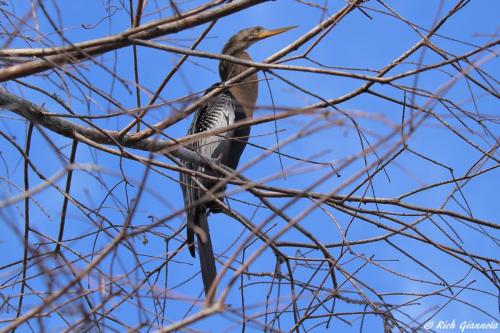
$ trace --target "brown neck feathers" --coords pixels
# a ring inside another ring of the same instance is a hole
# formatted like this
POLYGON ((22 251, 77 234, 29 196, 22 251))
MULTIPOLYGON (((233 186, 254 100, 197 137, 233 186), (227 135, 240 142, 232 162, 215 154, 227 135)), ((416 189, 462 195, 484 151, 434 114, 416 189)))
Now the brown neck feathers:
MULTIPOLYGON (((256 104, 258 93, 258 78, 256 72, 241 82, 236 84, 229 89, 231 93, 234 97, 243 107, 247 117, 251 119, 256 104)), ((230 61, 221 61, 219 67, 220 78, 225 81, 234 77, 248 69, 246 66, 229 62, 230 61)), ((242 51, 230 55, 246 60, 252 60, 247 52, 242 51)))

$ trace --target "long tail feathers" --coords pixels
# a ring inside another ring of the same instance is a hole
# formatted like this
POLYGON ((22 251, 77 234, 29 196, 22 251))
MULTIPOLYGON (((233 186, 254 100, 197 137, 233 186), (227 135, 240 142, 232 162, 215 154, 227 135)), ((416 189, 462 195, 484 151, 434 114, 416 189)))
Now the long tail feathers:
MULTIPOLYGON (((194 239, 196 234, 201 271, 205 294, 206 296, 217 275, 216 271, 215 260, 211 241, 205 205, 200 206, 188 209, 187 214, 188 223, 187 224, 187 242, 190 253, 195 258, 195 248, 194 239)), ((199 199, 198 192, 195 188, 191 187, 192 182, 190 177, 182 173, 181 172, 180 178, 185 204, 186 206, 190 206, 199 199)), ((193 168, 188 165, 188 168, 193 168)))
POLYGON ((194 236, 194 232, 192 228, 188 225, 187 228, 187 243, 189 251, 192 257, 195 258, 196 256, 195 251, 194 236))
POLYGON ((194 221, 189 221, 187 231, 187 239, 189 251, 194 258, 195 256, 194 235, 196 234, 201 271, 205 294, 206 296, 214 281, 217 273, 209 229, 207 217, 204 209, 196 209, 195 213, 191 215, 194 221), (189 227, 190 224, 194 227, 189 227))
POLYGON ((200 262, 203 284, 204 284, 205 296, 208 292, 215 279, 217 273, 216 270, 215 261, 209 229, 208 224, 207 217, 204 211, 198 214, 198 226, 204 234, 205 237, 201 237, 197 232, 198 247, 198 251, 200 262))

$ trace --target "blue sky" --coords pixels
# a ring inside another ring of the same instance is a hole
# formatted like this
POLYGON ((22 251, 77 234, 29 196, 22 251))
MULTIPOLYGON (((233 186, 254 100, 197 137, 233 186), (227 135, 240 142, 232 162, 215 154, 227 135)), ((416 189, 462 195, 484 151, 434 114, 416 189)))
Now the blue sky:
MULTIPOLYGON (((435 163, 451 167, 455 177, 462 176, 482 154, 431 118, 409 139, 408 146, 428 160, 406 151, 374 178, 373 189, 377 197, 388 198, 451 178, 450 170, 435 163)), ((444 289, 441 296, 420 298, 416 295, 441 289, 417 280, 440 282, 435 276, 384 242, 355 246, 356 253, 379 260, 384 267, 411 276, 416 280, 398 277, 374 265, 367 265, 356 274, 360 280, 381 293, 388 293, 386 300, 397 304, 412 300, 416 303, 402 308, 403 312, 421 321, 443 307, 431 320, 490 322, 492 317, 459 301, 447 303, 452 295, 444 289), (405 293, 391 296, 392 292, 405 293)), ((355 10, 333 30, 311 54, 311 58, 330 66, 381 69, 419 41, 419 36, 401 21, 367 9, 372 19, 355 10)), ((217 53, 232 33, 255 24, 270 28, 297 25, 296 29, 252 46, 250 53, 257 62, 265 59, 315 26, 323 16, 320 10, 295 1, 273 1, 256 6, 220 20, 197 49, 217 53)), ((95 164, 102 168, 101 179, 82 171, 75 172, 71 193, 89 206, 96 207, 104 200, 102 212, 113 223, 122 224, 126 207, 118 202, 134 197, 145 169, 140 164, 110 156, 79 144, 76 162, 95 164), (130 182, 128 186, 121 181, 120 168, 124 170, 130 182), (108 190, 116 185, 114 197, 105 198, 108 190)), ((450 283, 471 284, 472 289, 461 292, 457 298, 472 304, 498 318, 497 291, 490 281, 461 262, 428 245, 396 235, 391 241, 443 276, 450 283)), ((300 158, 331 163, 335 166, 361 149, 359 137, 346 117, 329 107, 331 121, 340 122, 281 148, 282 152, 300 158)), ((60 11, 66 37, 75 42, 101 37, 120 32, 131 26, 128 16, 117 1, 111 2, 112 24, 106 18, 103 1, 60 1, 60 11)), ((440 35, 478 45, 494 40, 498 27, 499 2, 472 1, 440 29, 440 35)), ((402 107, 368 94, 363 94, 336 106, 354 117, 371 145, 401 123, 402 107)), ((132 222, 134 226, 145 225, 183 207, 176 172, 166 170, 164 176, 154 172, 149 175, 146 193, 132 222)), ((96 58, 129 82, 127 87, 113 79, 106 71, 90 65, 80 69, 89 82, 108 93, 124 107, 133 108, 135 103, 131 49, 126 48, 96 58)), ((434 225, 428 220, 419 225, 419 230, 436 242, 455 246, 435 225, 458 237, 459 246, 486 257, 497 257, 498 231, 488 229, 493 240, 470 228, 470 224, 433 217, 434 225)), ((191 57, 162 92, 161 101, 167 101, 203 90, 219 80, 216 60, 191 57)), ((498 171, 494 170, 475 178, 461 190, 475 218, 498 222, 498 171)), ((361 86, 364 82, 348 78, 288 71, 276 72, 327 99, 334 99, 361 86)), ((117 109, 92 92, 89 104, 78 98, 89 92, 69 81, 68 86, 76 94, 70 100, 58 86, 59 78, 52 73, 51 81, 41 77, 24 79, 61 96, 79 114, 104 114, 117 109)), ((153 91, 180 56, 139 47, 140 82, 148 91, 153 91)), ((62 198, 53 188, 34 196, 32 225, 56 239, 62 198)), ((498 101, 475 86, 470 88, 475 98, 475 107, 466 81, 460 80, 445 96, 470 111, 498 117, 498 101)), ((2 212, 0 246, 5 254, 0 265, 22 258, 22 246, 19 237, 9 237, 24 223, 20 204, 2 212)), ((402 16, 424 28, 432 27, 439 1, 392 1, 387 3, 402 16)), ((276 107, 302 107, 318 102, 316 98, 299 91, 270 75, 269 85, 276 107)), ((226 215, 210 216, 212 236, 216 252, 222 253, 242 232, 242 226, 226 215)), ((148 269, 157 268, 165 251, 165 241, 157 234, 148 233, 146 244, 141 236, 130 240, 148 269)), ((300 224, 325 244, 342 241, 337 228, 319 208, 300 224)), ((31 157, 46 175, 52 175, 63 167, 46 140, 35 130, 31 157)), ((169 287, 184 283, 198 271, 198 263, 185 250, 169 268, 169 287)), ((329 208, 343 228, 349 226, 350 241, 386 234, 384 230, 357 219, 351 222, 349 217, 329 208)), ((22 159, 11 145, 2 143, 1 153, 7 167, 0 167, 2 179, 9 178, 22 187, 22 159)), ((304 189, 331 170, 325 166, 306 173, 273 180, 269 185, 295 189, 304 189)), ((419 76, 418 87, 433 93, 457 74, 449 65, 441 71, 429 71, 419 76)), ((410 204, 439 208, 453 187, 452 183, 405 199, 410 204)), ((245 176, 258 181, 281 171, 279 158, 273 153, 244 172, 245 176)), ((74 206, 70 205, 65 238, 95 231, 95 227, 74 206)), ((205 320, 192 327, 201 330, 239 331, 238 315, 220 315, 205 320)), ((491 149, 495 138, 471 134, 440 105, 431 102, 436 113, 484 149, 491 149)), ((253 279, 246 282, 267 282, 246 288, 246 304, 255 306, 249 313, 261 311, 269 289, 269 279, 253 279)), ((327 192, 335 189, 363 168, 364 160, 358 160, 313 190, 327 192)), ((121 247, 114 257, 108 258, 99 266, 107 271, 113 264, 114 274, 127 273, 137 260, 121 247)), ((7 82, 4 87, 54 112, 63 113, 63 109, 47 97, 25 88, 21 92, 15 83, 7 82)), ((27 124, 10 118, 13 114, 2 111, 1 130, 13 136, 23 146, 27 124)), ((303 128, 313 117, 304 115, 277 121, 281 141, 303 128)), ((266 123, 253 128, 251 143, 268 147, 275 144, 274 123, 266 123)), ((160 42, 188 48, 206 25, 166 37, 160 42)), ((229 204, 257 224, 268 217, 271 212, 232 200, 229 204)), ((200 275, 173 289, 169 295, 196 297, 202 292, 200 275)), ((128 324, 135 325, 141 320, 135 300, 129 300, 113 314, 126 320, 128 324)), ((473 46, 436 36, 431 41, 456 56, 472 50, 473 46)), ((271 251, 267 251, 249 267, 252 272, 274 272, 276 258, 271 251)), ((269 114, 272 103, 266 82, 260 82, 257 116, 269 114)), ((192 304, 168 299, 166 316, 175 321, 187 312, 192 304)), ((68 156, 72 141, 44 130, 51 141, 68 156)), ((120 130, 131 118, 121 117, 117 119, 95 121, 108 130, 120 130)), ((404 93, 392 86, 374 85, 373 90, 401 100, 404 93)), ((89 253, 94 237, 68 243, 78 252, 89 253)), ((183 137, 189 124, 188 119, 165 131, 171 137, 183 137)), ((360 316, 351 316, 352 327, 341 321, 333 321, 340 331, 358 331, 360 316)), ((180 217, 153 231, 168 234, 182 226, 184 220, 180 217)), ((389 75, 413 69, 421 54, 417 52, 389 75)), ((153 123, 171 114, 172 108, 154 109, 146 120, 153 123)), ((260 148, 248 146, 241 161, 241 166, 262 154, 260 148)), ((494 59, 480 67, 498 80, 499 62, 494 59)), ((285 211, 295 217, 312 204, 302 200, 285 211)), ((462 196, 456 194, 457 202, 450 201, 444 208, 464 214, 462 196)), ((240 308, 240 290, 235 285, 227 302, 234 308, 240 308)), ((352 273, 363 262, 347 255, 342 263, 352 273)), ((278 294, 274 288, 270 299, 282 297, 285 305, 291 292, 285 283, 278 294)), ((369 315, 364 326, 379 332, 381 320, 369 315)), ((0 195, 4 197, 17 193, 17 189, 3 180, 0 195)), ((335 311, 360 311, 360 307, 339 301, 335 311)), ((443 61, 428 49, 423 58, 424 65, 443 61)), ((288 330, 294 319, 289 313, 284 313, 280 323, 283 330, 288 330)), ((342 1, 327 1, 330 15, 346 3, 342 1)), ((303 241, 304 237, 292 231, 279 240, 303 241)), ((26 12, 28 2, 21 1, 13 6, 19 16, 26 12)), ((253 203, 259 202, 249 193, 238 193, 235 198, 253 203)), ((285 171, 296 165, 308 166, 283 157, 285 171)), ((56 331, 65 324, 54 315, 50 328, 56 331)), ((51 31, 47 21, 39 14, 40 31, 51 31)), ((376 152, 382 154, 398 140, 397 135, 376 152)), ((440 18, 457 2, 445 0, 440 18)), ((490 121, 487 126, 498 140, 498 126, 490 121)), ((104 246, 110 239, 100 234, 96 248, 104 246)), ((378 2, 370 1, 365 6, 379 10, 384 9, 378 2)), ((426 97, 415 97, 415 103, 422 106, 429 102, 426 97)), ((304 278, 311 272, 298 267, 297 277, 304 278)), ((410 87, 414 82, 411 77, 396 82, 410 87)), ((357 186, 356 182, 339 192, 346 195, 357 186)), ((63 43, 55 34, 48 36, 54 45, 63 43)), ((290 63, 296 65, 315 66, 303 59, 290 63)), ((408 323, 408 318, 395 309, 393 315, 408 323)), ((199 1, 179 5, 182 10, 194 7, 199 1)), ((277 225, 271 235, 285 225, 284 221, 272 220, 277 225)), ((261 245, 258 241, 246 251, 248 256, 261 245)), ((44 280, 40 279, 32 286, 44 289, 44 280)), ((279 208, 288 201, 277 198, 274 202, 279 208)), ((18 39, 10 47, 28 46, 18 39)), ((148 15, 142 22, 158 19, 158 15, 148 15)), ((180 243, 172 240, 168 250, 174 250, 180 243)), ((87 284, 92 287, 99 283, 93 276, 87 284)), ((307 329, 322 320, 307 321, 307 329)), ((38 302, 34 297, 29 299, 25 307, 38 302)), ((369 155, 366 163, 375 162, 376 156, 369 155)), ((151 299, 143 305, 153 311, 151 299)), ((310 258, 322 257, 319 252, 312 252, 310 258)), ((143 105, 148 101, 147 93, 142 93, 143 105)), ((32 184, 41 181, 31 173, 32 184)), ((339 249, 331 249, 333 257, 339 255, 339 249)), ((477 124, 471 121, 466 124, 477 130, 477 124)), ((163 274, 157 281, 160 288, 164 280, 163 274)), ((283 249, 289 255, 296 255, 291 249, 283 249)), ((325 275, 321 274, 314 278, 318 283, 325 275)), ((230 249, 226 255, 230 257, 237 246, 230 249)), ((172 105, 182 110, 183 102, 172 105)), ((408 223, 415 217, 401 217, 408 223)), ((13 295, 18 291, 13 288, 6 293, 13 295)), ((49 11, 55 15, 54 8, 47 4, 49 11)), ((141 271, 133 272, 140 281, 141 271)), ((290 55, 302 53, 307 46, 290 55)), ((327 331, 324 325, 315 331, 327 331)), ((366 187, 355 193, 361 196, 366 187)), ((233 275, 230 271, 223 283, 233 275)), ((162 16, 172 14, 167 9, 162 16)), ((12 317, 12 312, 0 316, 12 317)), ((249 326, 248 331, 260 331, 249 326)), ((474 71, 473 78, 481 79, 474 71)), ((64 178, 57 184, 64 186, 64 178)))

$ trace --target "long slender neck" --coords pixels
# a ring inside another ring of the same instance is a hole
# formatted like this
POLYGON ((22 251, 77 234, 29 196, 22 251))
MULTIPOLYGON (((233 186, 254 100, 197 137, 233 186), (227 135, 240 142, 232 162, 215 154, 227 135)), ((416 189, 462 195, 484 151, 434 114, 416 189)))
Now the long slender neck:
MULTIPOLYGON (((234 98, 241 104, 244 109, 245 113, 248 118, 252 118, 258 95, 258 78, 256 72, 241 82, 237 84, 229 89, 234 98)), ((221 61, 219 67, 220 78, 224 81, 234 77, 248 69, 246 66, 225 61, 221 61)), ((240 51, 229 55, 246 60, 252 60, 248 53, 244 51, 240 51)))

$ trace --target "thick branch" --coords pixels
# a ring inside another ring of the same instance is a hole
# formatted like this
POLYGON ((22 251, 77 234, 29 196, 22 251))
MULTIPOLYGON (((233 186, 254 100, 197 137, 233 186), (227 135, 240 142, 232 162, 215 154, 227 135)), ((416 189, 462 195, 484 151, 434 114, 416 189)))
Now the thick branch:
MULTIPOLYGON (((123 32, 119 34, 87 42, 77 43, 67 47, 57 48, 40 49, 35 54, 43 58, 16 65, 9 66, 0 70, 0 82, 6 81, 42 72, 48 69, 68 64, 76 63, 94 56, 131 45, 133 43, 128 39, 132 37, 138 39, 146 40, 182 31, 211 21, 221 17, 226 16, 263 2, 267 0, 242 0, 228 3, 212 10, 182 17, 169 18, 164 20, 156 21, 123 32)), ((3 50, 0 54, 0 56, 9 56, 22 54, 21 50, 3 50)))

